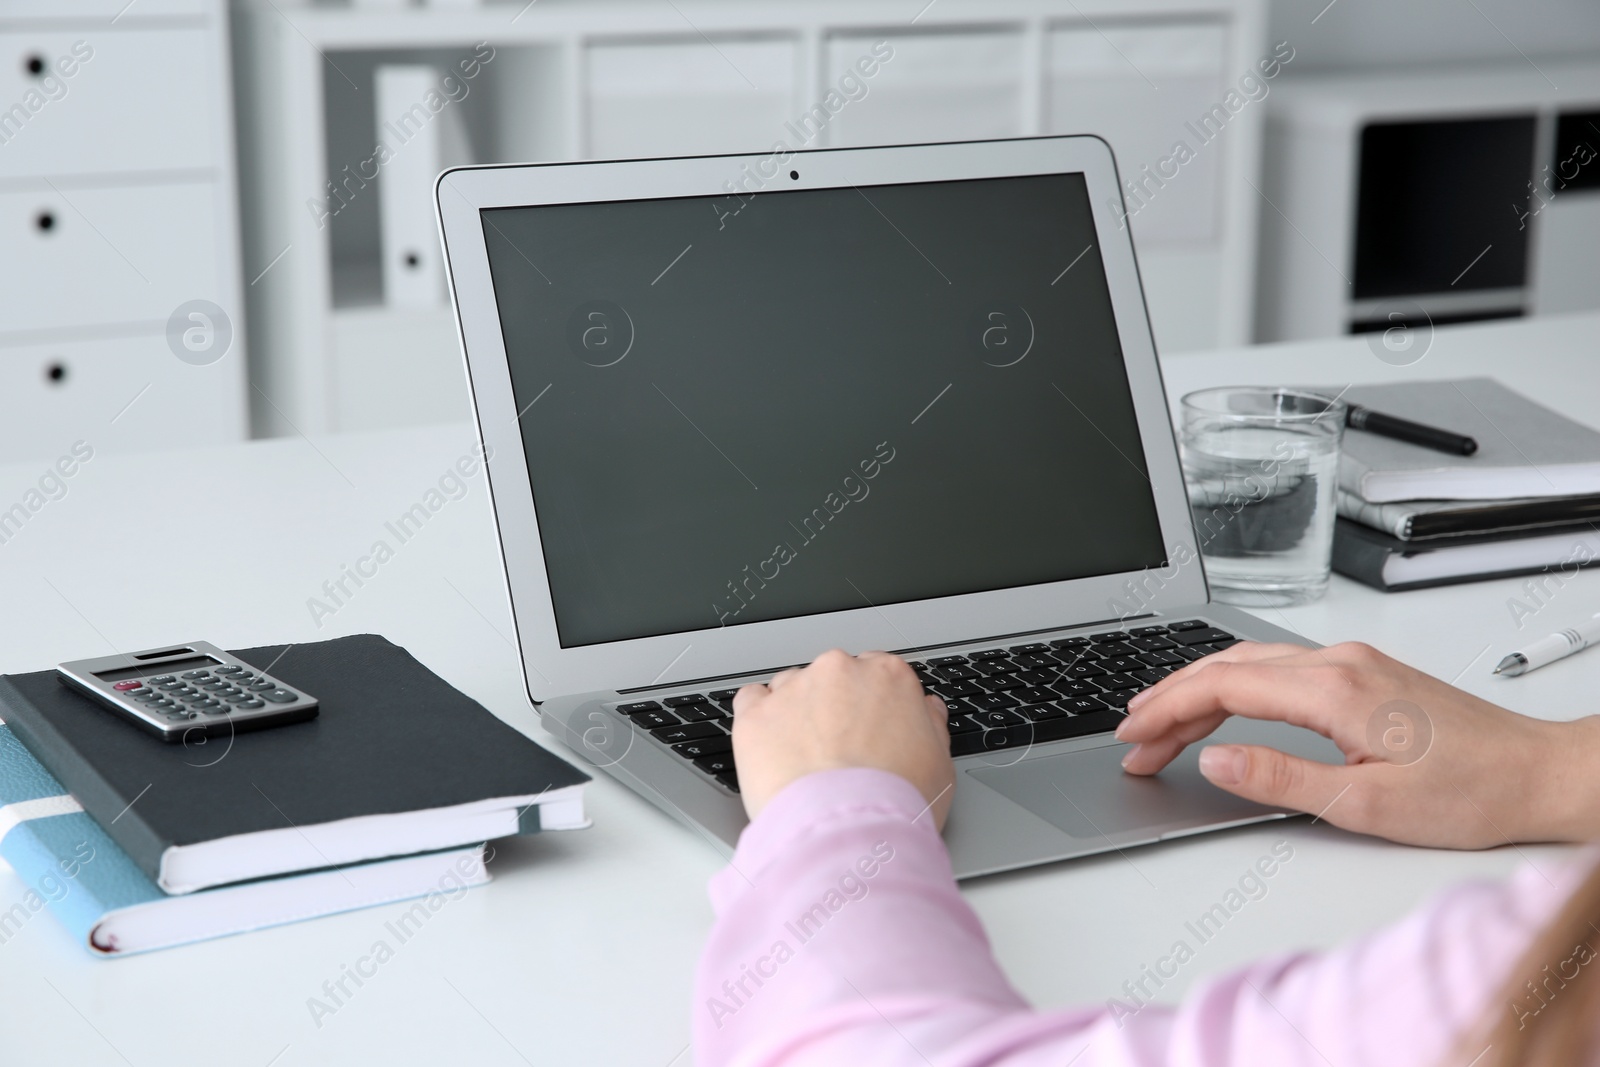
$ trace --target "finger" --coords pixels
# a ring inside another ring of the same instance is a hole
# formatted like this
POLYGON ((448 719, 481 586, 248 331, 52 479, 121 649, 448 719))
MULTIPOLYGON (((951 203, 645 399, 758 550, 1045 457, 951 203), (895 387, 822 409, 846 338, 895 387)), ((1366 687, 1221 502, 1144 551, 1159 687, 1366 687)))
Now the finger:
POLYGON ((941 731, 948 737, 949 713, 942 699, 932 694, 924 694, 925 705, 930 717, 941 731))
POLYGON ((767 698, 770 694, 770 686, 757 683, 753 683, 743 686, 735 692, 733 700, 733 710, 736 716, 742 710, 752 706, 767 698))
POLYGON ((765 686, 769 691, 776 691, 790 682, 802 672, 803 668, 791 668, 777 673, 765 686))
POLYGON ((1306 652, 1303 646, 1284 643, 1263 643, 1242 641, 1224 650, 1209 655, 1185 665, 1134 697, 1129 704, 1130 711, 1144 703, 1149 696, 1194 675, 1205 665, 1217 662, 1251 662, 1284 657, 1306 652))
POLYGON ((1215 785, 1231 793, 1262 804, 1321 815, 1330 814, 1329 821, 1343 825, 1339 818, 1331 816, 1334 803, 1344 791, 1351 787, 1362 768, 1330 765, 1291 756, 1268 747, 1241 745, 1212 745, 1201 751, 1199 762, 1201 773, 1215 785))
POLYGON ((1288 665, 1286 659, 1255 662, 1219 660, 1145 701, 1118 726, 1117 737, 1126 742, 1144 742, 1159 739, 1183 724, 1197 723, 1220 713, 1288 723, 1331 736, 1330 694, 1342 692, 1343 684, 1336 668, 1328 664, 1288 665))

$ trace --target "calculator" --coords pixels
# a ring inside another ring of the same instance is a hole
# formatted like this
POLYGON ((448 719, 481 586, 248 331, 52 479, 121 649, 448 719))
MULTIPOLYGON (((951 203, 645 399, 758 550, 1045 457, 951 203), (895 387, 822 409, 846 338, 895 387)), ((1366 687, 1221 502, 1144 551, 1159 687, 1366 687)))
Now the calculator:
POLYGON ((167 741, 178 741, 197 732, 206 735, 222 735, 308 720, 318 715, 318 699, 246 663, 208 642, 191 642, 184 645, 61 663, 56 669, 61 682, 167 741))

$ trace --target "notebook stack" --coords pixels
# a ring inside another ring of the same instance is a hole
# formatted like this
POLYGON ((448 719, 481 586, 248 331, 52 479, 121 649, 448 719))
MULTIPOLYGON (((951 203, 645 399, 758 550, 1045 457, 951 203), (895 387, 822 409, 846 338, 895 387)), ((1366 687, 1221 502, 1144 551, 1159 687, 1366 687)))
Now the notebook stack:
POLYGON ((1333 552, 1333 569, 1380 590, 1395 591, 1509 576, 1552 574, 1558 581, 1600 558, 1600 432, 1553 412, 1487 377, 1352 387, 1342 394, 1348 402, 1476 438, 1479 450, 1470 456, 1452 455, 1365 432, 1347 430, 1340 466, 1339 509, 1333 552))
POLYGON ((582 795, 587 776, 520 734, 382 637, 363 635, 304 645, 255 648, 234 655, 318 697, 322 712, 311 721, 177 745, 145 733, 61 682, 53 670, 0 677, 0 855, 28 887, 19 902, 0 915, 0 945, 16 935, 36 912, 48 909, 96 956, 124 955, 403 899, 422 898, 430 911, 487 880, 486 841, 515 834, 586 827, 582 795))

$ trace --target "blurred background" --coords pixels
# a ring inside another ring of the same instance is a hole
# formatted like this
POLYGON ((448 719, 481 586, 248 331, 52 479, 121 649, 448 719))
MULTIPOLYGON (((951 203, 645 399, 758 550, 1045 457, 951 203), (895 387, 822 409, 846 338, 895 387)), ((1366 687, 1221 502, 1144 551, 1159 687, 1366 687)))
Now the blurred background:
POLYGON ((1335 336, 1427 320, 1439 325, 1600 307, 1600 6, 1589 0, 558 0, 302 3, 279 0, 0 0, 0 461, 55 456, 83 425, 96 427, 96 447, 122 452, 278 435, 358 431, 469 418, 469 401, 443 275, 430 191, 440 168, 460 164, 773 150, 1067 133, 1099 133, 1115 150, 1159 349, 1170 362, 1190 352, 1281 340, 1335 336))

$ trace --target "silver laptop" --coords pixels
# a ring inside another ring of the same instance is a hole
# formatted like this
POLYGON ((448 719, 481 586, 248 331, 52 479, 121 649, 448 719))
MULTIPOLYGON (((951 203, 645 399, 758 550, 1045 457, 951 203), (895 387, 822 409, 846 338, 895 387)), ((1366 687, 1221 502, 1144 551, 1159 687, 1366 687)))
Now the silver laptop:
MULTIPOLYGON (((730 852, 745 822, 729 735, 732 692, 832 648, 899 652, 948 705, 958 782, 946 836, 957 875, 972 876, 1282 816, 1205 783, 1192 751, 1155 779, 1123 775, 1113 730, 1130 696, 1174 667, 1238 639, 1297 641, 1297 636, 1209 600, 1112 156, 1094 136, 757 155, 468 168, 444 172, 435 191, 449 269, 528 693, 549 729, 577 754, 730 852)), ((1231 721, 1219 735, 1336 761, 1334 746, 1288 727, 1231 721)))

